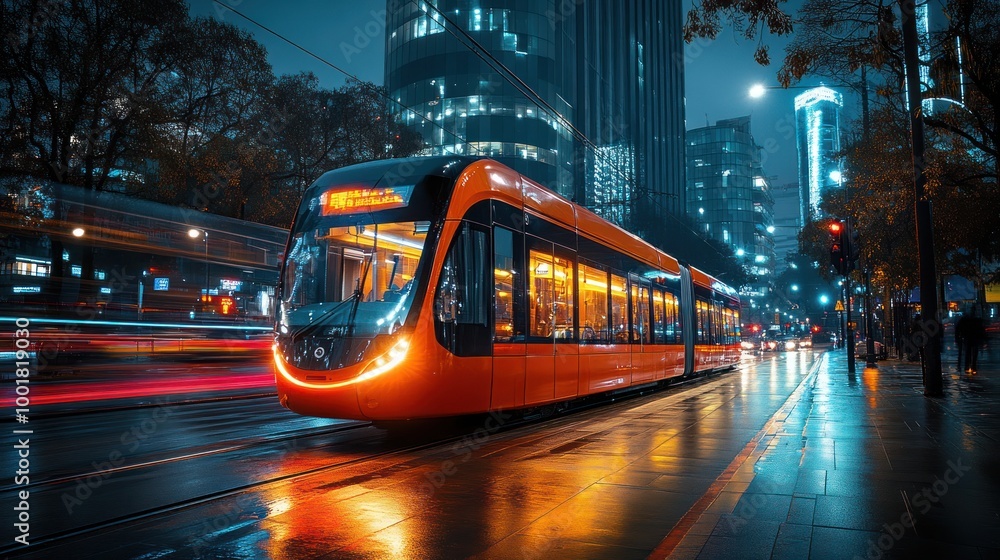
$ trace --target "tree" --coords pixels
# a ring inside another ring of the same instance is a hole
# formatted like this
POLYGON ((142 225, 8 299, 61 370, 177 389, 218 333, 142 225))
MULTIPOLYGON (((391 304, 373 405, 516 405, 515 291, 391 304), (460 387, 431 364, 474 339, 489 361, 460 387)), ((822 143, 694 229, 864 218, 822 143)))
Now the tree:
POLYGON ((152 156, 159 164, 158 180, 145 195, 163 201, 237 217, 247 194, 262 185, 244 181, 245 163, 258 160, 239 156, 253 150, 258 138, 270 125, 267 95, 274 78, 263 47, 246 32, 230 24, 207 18, 198 18, 184 27, 177 46, 176 64, 169 75, 161 80, 162 119, 153 131, 152 156), (245 193, 227 192, 240 187, 245 193))
POLYGON ((38 3, 27 0, 12 0, 0 6, 0 49, 3 59, 0 81, 5 102, 1 107, 5 132, 0 140, 0 171, 81 185, 99 191, 128 156, 145 116, 146 95, 153 90, 159 77, 173 65, 170 44, 186 18, 187 6, 179 0, 121 1, 83 0, 66 5, 58 3, 38 3))
POLYGON ((689 10, 683 31, 685 41, 689 42, 698 37, 714 39, 722 29, 724 21, 748 40, 757 39, 759 43, 753 57, 760 65, 768 65, 770 61, 769 48, 761 42, 765 31, 779 36, 792 33, 792 17, 782 10, 780 6, 788 0, 695 0, 693 7, 689 10))
POLYGON ((280 161, 280 168, 274 176, 275 185, 299 195, 322 173, 338 166, 336 153, 345 140, 339 121, 338 92, 320 88, 318 79, 311 72, 278 77, 270 95, 270 103, 285 115, 283 126, 274 128, 271 143, 280 161))
POLYGON ((410 156, 422 148, 419 135, 395 120, 387 109, 386 101, 390 99, 385 88, 371 83, 350 79, 340 91, 341 126, 343 127, 345 144, 341 153, 345 164, 374 160, 410 156))

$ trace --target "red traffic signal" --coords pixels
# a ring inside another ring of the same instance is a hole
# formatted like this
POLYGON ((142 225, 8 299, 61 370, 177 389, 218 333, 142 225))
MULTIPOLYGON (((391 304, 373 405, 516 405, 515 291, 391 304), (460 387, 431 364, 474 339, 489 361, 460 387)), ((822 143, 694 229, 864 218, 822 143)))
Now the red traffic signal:
POLYGON ((829 230, 832 235, 836 235, 840 236, 843 230, 843 226, 841 222, 837 221, 832 221, 829 225, 829 230))

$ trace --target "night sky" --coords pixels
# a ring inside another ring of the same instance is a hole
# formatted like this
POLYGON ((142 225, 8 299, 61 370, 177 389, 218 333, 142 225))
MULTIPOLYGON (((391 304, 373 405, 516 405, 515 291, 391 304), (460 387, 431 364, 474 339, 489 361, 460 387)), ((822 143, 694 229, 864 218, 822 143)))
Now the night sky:
MULTIPOLYGON (((344 1, 296 0, 292 2, 275 2, 271 0, 224 0, 221 5, 208 0, 189 0, 192 15, 216 17, 248 30, 266 47, 276 75, 311 71, 319 77, 324 87, 337 88, 345 82, 344 74, 249 22, 222 6, 230 6, 356 77, 379 84, 383 83, 384 19, 385 0, 358 0, 344 1)), ((687 128, 692 129, 723 119, 751 114, 753 133, 758 144, 769 148, 764 151, 764 170, 775 186, 796 181, 795 137, 788 131, 794 127, 793 99, 802 89, 771 90, 761 99, 751 99, 746 92, 753 83, 776 85, 775 76, 783 58, 787 38, 766 38, 767 44, 771 45, 772 66, 762 67, 753 61, 754 42, 749 42, 731 31, 725 31, 714 41, 700 40, 685 46, 686 70, 687 128)), ((845 111, 845 121, 856 116, 849 106, 845 111)), ((819 85, 820 79, 807 80, 804 85, 819 85)), ((788 5, 797 6, 802 0, 792 0, 788 5)), ((686 10, 691 0, 683 0, 686 10)))

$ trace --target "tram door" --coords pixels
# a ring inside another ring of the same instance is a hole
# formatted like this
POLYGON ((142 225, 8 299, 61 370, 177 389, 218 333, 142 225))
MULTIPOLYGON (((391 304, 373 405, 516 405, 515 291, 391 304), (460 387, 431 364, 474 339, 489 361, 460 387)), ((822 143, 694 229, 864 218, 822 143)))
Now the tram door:
POLYGON ((525 389, 526 339, 525 327, 523 234, 496 225, 493 231, 494 308, 493 333, 493 372, 491 398, 491 408, 502 410, 524 406, 525 389))

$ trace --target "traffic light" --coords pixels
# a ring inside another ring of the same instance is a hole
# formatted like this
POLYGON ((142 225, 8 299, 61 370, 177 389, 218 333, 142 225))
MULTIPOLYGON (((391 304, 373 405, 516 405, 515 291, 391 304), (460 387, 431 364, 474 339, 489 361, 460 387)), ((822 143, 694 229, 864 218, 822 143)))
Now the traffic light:
POLYGON ((860 255, 860 242, 858 233, 853 226, 852 222, 848 221, 845 234, 846 242, 846 257, 848 262, 847 267, 848 272, 856 269, 856 265, 860 255))
POLYGON ((846 246, 845 225, 838 220, 832 220, 829 225, 829 231, 831 236, 830 257, 830 264, 834 266, 838 274, 845 275, 849 272, 849 254, 846 246))

